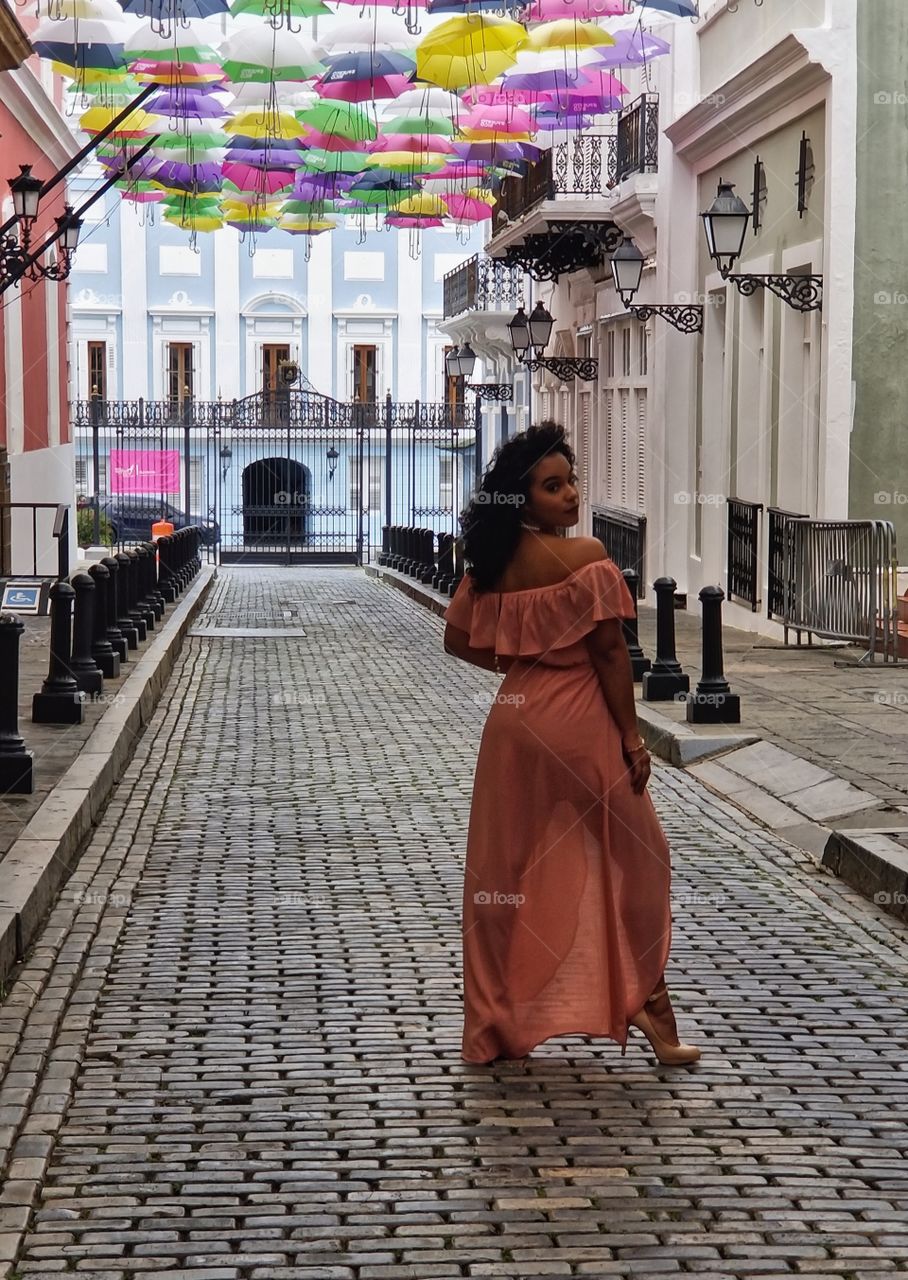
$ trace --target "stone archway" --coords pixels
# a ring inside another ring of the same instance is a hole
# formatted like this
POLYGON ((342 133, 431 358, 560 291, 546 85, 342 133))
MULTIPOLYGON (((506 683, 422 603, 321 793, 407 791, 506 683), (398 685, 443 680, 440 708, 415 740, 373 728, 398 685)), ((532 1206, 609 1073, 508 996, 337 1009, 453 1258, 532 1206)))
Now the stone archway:
POLYGON ((306 540, 306 509, 310 500, 310 473, 303 464, 290 458, 273 456, 255 460, 245 467, 242 476, 242 503, 243 541, 246 546, 282 546, 289 541, 298 545, 306 540))

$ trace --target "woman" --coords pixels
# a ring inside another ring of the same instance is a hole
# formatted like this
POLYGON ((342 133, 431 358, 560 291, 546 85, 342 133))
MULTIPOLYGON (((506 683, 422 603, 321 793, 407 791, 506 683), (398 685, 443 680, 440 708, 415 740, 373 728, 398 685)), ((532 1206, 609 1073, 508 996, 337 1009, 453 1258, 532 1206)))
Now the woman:
POLYGON ((637 726, 632 674, 620 619, 633 617, 635 607, 622 575, 595 538, 560 536, 578 521, 579 504, 574 455, 561 429, 549 421, 518 435, 497 449, 476 493, 461 517, 463 550, 469 567, 445 613, 444 650, 476 666, 506 673, 483 730, 476 768, 468 833, 463 909, 464 1020, 462 1058, 470 1063, 522 1057, 547 1038, 571 1034, 611 1037, 626 1049, 629 1024, 643 1031, 661 1063, 689 1063, 700 1057, 698 1048, 680 1043, 663 975, 671 936, 669 848, 646 789, 650 760, 637 726))

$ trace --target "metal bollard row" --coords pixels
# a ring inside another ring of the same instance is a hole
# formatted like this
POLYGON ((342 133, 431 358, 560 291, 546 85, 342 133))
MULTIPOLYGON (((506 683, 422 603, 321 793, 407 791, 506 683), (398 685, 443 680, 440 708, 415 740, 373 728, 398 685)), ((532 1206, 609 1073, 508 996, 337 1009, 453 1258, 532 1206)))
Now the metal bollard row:
MULTIPOLYGON (((55 582, 50 590, 50 650, 48 674, 32 700, 32 721, 47 724, 77 724, 83 721, 85 700, 102 695, 105 679, 118 679, 122 665, 163 619, 166 603, 174 601, 201 569, 201 537, 199 528, 187 527, 153 542, 147 542, 104 558, 85 572, 55 582)), ((26 748, 18 726, 19 673, 19 642, 25 626, 14 614, 0 613, 0 794, 30 794, 34 789, 32 755, 26 748)))
POLYGON ((377 563, 404 573, 444 594, 452 594, 462 574, 462 566, 458 574, 457 556, 458 544, 453 534, 436 533, 431 529, 409 526, 385 525, 382 529, 382 549, 377 563))

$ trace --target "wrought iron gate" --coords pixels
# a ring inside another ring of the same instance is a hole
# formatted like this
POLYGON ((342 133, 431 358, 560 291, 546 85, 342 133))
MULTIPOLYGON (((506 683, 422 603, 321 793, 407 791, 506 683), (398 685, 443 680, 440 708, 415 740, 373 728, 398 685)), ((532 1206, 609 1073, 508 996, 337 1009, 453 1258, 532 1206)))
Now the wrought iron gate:
POLYGON ((378 558, 383 524, 406 524, 458 534, 458 517, 474 486, 482 452, 473 406, 391 401, 373 404, 342 403, 309 390, 280 390, 233 401, 81 401, 72 406, 77 492, 84 522, 97 518, 103 534, 106 521, 118 545, 149 537, 154 520, 201 524, 209 560, 227 563, 365 563, 378 558))

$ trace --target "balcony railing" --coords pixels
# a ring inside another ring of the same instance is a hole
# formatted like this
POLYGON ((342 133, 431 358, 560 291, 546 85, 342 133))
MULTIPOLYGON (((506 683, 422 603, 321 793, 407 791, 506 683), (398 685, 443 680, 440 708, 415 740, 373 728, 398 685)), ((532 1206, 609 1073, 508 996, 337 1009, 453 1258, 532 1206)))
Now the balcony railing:
POLYGON ((633 569, 638 576, 638 597, 643 598, 646 590, 645 571, 646 545, 646 517, 628 510, 605 507, 597 507, 592 510, 592 534, 602 542, 607 554, 621 570, 633 569))
POLYGON ((496 229, 519 217, 544 201, 578 197, 601 198, 617 183, 618 145, 616 135, 579 135, 571 141, 557 144, 543 154, 540 160, 529 165, 526 174, 519 178, 508 178, 503 182, 496 212, 496 229))
POLYGON ((617 141, 616 180, 620 183, 633 174, 656 173, 658 165, 659 115, 658 108, 659 98, 657 93, 646 93, 624 107, 618 114, 617 141))
POLYGON ((727 501, 727 587, 729 600, 738 600, 749 605, 752 611, 756 611, 760 601, 760 552, 762 504, 729 497, 727 501))
POLYGON ((480 255, 476 255, 446 274, 443 281, 444 315, 446 319, 469 311, 513 311, 523 302, 523 278, 519 269, 480 255))

